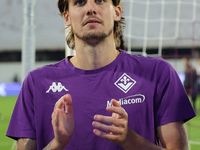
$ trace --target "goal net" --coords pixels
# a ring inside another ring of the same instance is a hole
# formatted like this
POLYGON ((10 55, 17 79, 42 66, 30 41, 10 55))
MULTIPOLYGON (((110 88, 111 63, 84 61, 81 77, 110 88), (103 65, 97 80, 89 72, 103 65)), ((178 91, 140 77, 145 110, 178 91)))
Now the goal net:
POLYGON ((123 15, 126 21, 126 28, 124 29, 123 38, 127 49, 129 53, 147 56, 147 55, 162 56, 163 49, 168 48, 189 48, 200 47, 200 0, 123 0, 121 4, 123 9, 123 15), (155 53, 151 53, 153 48, 155 53))
MULTIPOLYGON (((192 55, 194 56, 194 48, 200 48, 200 0, 122 0, 121 5, 123 9, 123 15, 125 19, 126 26, 123 33, 124 44, 129 53, 137 55, 150 56, 163 56, 163 50, 173 49, 186 50, 192 51, 192 55)), ((192 145, 200 145, 200 141, 196 139, 191 138, 191 129, 194 130, 193 125, 189 124, 188 128, 190 150, 192 145)), ((199 126, 198 129, 194 129, 199 131, 199 126)))

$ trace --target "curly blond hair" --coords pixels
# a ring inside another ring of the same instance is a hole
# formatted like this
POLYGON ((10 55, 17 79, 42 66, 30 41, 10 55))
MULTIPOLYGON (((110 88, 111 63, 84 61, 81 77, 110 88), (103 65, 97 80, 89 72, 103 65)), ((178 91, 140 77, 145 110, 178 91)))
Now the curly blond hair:
MULTIPOLYGON (((124 20, 126 18, 122 17, 120 21, 114 21, 114 26, 113 31, 114 29, 114 35, 116 48, 120 47, 121 45, 122 29, 125 25, 124 20)), ((60 13, 61 16, 63 16, 66 11, 68 11, 69 6, 68 4, 68 0, 58 0, 58 3, 57 3, 60 13)), ((74 37, 74 33, 72 29, 70 29, 68 34, 66 38, 66 41, 69 47, 69 48, 74 49, 75 47, 74 37)), ((120 4, 120 0, 112 0, 114 6, 118 6, 120 4)))

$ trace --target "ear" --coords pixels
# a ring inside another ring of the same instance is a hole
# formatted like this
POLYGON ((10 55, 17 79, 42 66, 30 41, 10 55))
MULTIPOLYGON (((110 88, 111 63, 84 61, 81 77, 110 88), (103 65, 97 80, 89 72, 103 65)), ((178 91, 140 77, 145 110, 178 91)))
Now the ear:
POLYGON ((64 18, 65 24, 66 26, 70 26, 71 25, 71 21, 68 13, 67 11, 65 14, 64 12, 64 18))
POLYGON ((115 7, 115 11, 114 18, 115 21, 120 21, 122 16, 122 9, 120 5, 119 5, 115 7))

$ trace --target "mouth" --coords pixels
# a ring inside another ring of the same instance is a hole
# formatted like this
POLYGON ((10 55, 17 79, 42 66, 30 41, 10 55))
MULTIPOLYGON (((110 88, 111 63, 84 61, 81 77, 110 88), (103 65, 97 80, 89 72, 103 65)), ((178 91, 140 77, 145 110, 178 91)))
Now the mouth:
POLYGON ((87 19, 83 22, 83 26, 90 24, 92 25, 97 24, 101 24, 103 22, 99 19, 95 18, 89 18, 87 19))

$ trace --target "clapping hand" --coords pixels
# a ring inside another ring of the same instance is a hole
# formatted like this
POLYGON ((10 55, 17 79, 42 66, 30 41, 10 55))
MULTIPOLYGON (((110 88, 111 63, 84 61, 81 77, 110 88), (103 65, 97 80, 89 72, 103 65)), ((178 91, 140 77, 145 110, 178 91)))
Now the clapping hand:
POLYGON ((111 102, 113 106, 108 106, 106 109, 107 111, 112 113, 112 116, 95 115, 94 118, 94 120, 92 124, 95 128, 93 131, 93 133, 100 137, 111 141, 114 143, 121 145, 126 139, 128 131, 128 115, 124 109, 120 106, 119 102, 113 99, 111 102), (106 132, 101 132, 104 131, 106 132))
POLYGON ((53 141, 52 142, 55 146, 56 147, 60 147, 64 148, 68 143, 71 136, 74 130, 75 123, 74 122, 74 116, 72 104, 72 99, 70 95, 68 94, 66 94, 57 101, 55 105, 54 110, 52 114, 52 123, 54 132, 54 136, 55 136, 53 141))

